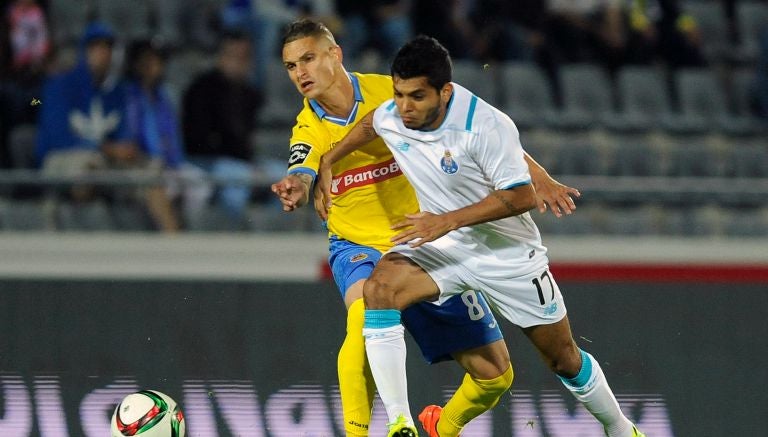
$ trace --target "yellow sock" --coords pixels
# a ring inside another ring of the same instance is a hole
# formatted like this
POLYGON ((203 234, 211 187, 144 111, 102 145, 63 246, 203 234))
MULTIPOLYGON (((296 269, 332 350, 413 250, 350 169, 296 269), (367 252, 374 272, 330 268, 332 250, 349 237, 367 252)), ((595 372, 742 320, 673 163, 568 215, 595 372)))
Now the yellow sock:
POLYGON ((337 368, 345 429, 347 436, 368 436, 375 386, 367 361, 364 340, 362 333, 364 318, 364 308, 363 299, 358 299, 348 308, 346 337, 339 351, 337 368))
POLYGON ((476 417, 489 410, 498 403, 501 396, 511 387, 513 379, 513 371, 511 365, 503 374, 493 379, 485 380, 474 379, 466 373, 461 385, 444 407, 437 425, 437 431, 441 437, 457 437, 464 426, 476 417))

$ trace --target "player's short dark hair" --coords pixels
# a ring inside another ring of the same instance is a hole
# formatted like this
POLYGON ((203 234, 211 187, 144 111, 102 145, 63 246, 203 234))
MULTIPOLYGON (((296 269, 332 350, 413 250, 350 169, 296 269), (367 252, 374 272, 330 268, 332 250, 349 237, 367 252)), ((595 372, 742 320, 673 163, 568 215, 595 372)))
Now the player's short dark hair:
POLYGON ((324 37, 328 39, 335 44, 335 39, 331 31, 321 22, 309 19, 302 19, 290 23, 284 27, 282 41, 282 45, 289 43, 302 38, 311 37, 317 38, 324 37))
POLYGON ((441 43, 434 38, 420 34, 400 48, 391 65, 391 75, 404 79, 425 76, 430 86, 438 90, 452 80, 452 64, 449 52, 441 43))

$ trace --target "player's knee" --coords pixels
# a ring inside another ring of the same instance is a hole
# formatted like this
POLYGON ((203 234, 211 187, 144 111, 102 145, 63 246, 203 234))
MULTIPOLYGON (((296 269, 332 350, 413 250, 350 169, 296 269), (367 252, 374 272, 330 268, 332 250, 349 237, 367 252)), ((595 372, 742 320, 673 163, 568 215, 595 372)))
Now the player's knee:
POLYGON ((364 299, 366 308, 371 309, 385 309, 394 308, 399 309, 396 304, 397 289, 389 282, 380 278, 372 277, 366 281, 363 292, 364 299))

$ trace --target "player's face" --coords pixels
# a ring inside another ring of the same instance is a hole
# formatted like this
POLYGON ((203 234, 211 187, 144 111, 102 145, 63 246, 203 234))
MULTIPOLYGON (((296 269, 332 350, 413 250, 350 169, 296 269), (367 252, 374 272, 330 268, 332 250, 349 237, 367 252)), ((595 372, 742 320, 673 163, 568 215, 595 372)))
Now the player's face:
POLYGON ((328 90, 336 77, 342 59, 340 48, 325 38, 306 37, 288 43, 283 46, 283 62, 291 80, 302 95, 308 98, 317 99, 328 90))
POLYGON ((393 80, 394 88, 394 100, 404 125, 409 129, 429 131, 438 128, 445 117, 446 107, 452 93, 452 86, 449 82, 441 90, 437 90, 428 84, 426 76, 404 79, 394 76, 393 80))

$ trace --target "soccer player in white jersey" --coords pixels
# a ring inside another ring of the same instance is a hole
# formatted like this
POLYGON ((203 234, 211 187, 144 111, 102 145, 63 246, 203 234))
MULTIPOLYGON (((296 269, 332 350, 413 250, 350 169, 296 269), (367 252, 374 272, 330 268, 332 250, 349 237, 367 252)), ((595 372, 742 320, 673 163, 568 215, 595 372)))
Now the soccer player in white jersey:
MULTIPOLYGON (((597 361, 574 342, 561 292, 548 268, 548 258, 538 230, 528 211, 536 207, 535 194, 517 130, 510 118, 451 80, 451 61, 447 50, 433 38, 420 36, 403 46, 392 63, 394 98, 372 112, 321 160, 319 196, 330 194, 330 164, 378 135, 384 140, 416 192, 421 211, 393 226, 402 231, 391 239, 396 245, 378 263, 363 289, 366 308, 364 333, 370 366, 381 397, 388 410, 407 409, 407 384, 405 372, 405 345, 399 312, 413 303, 428 300, 443 300, 466 289, 482 289, 492 306, 524 332, 569 391, 601 422, 608 437, 637 437, 644 436, 622 412, 597 361)), ((440 407, 428 406, 419 417, 431 437, 439 436, 440 429, 458 418, 440 416, 440 407)))

